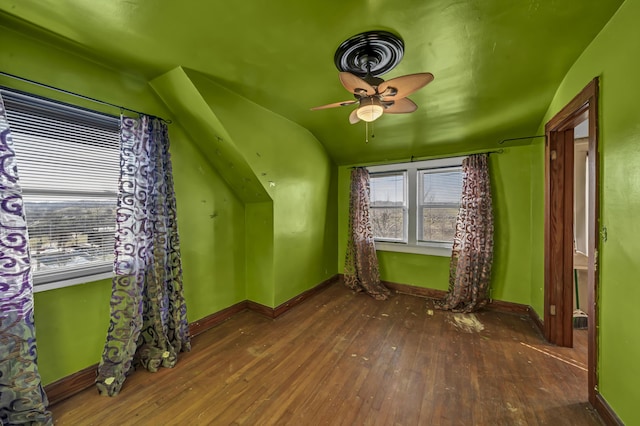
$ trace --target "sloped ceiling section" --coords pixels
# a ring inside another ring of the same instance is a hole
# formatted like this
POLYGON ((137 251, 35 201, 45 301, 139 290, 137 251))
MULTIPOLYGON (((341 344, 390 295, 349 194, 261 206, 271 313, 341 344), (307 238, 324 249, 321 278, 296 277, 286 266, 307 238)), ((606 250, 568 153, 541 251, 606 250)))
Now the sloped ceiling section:
POLYGON ((194 142, 240 198, 246 202, 258 202, 271 200, 264 188, 239 150, 234 141, 202 95, 200 91, 193 83, 182 67, 178 67, 151 81, 151 85, 192 138, 194 142))
POLYGON ((33 32, 36 27, 57 43, 64 39, 69 48, 110 64, 123 72, 140 75, 149 80, 180 66, 200 73, 257 104, 305 127, 321 142, 338 165, 385 161, 494 147, 502 139, 533 134, 564 75, 621 4, 623 0, 577 1, 539 0, 518 1, 508 0, 408 0, 242 1, 115 0, 96 5, 94 0, 10 0, 0 3, 1 19, 33 32), (420 106, 414 114, 384 116, 374 124, 375 139, 365 144, 365 124, 348 125, 349 107, 310 112, 311 107, 352 98, 339 83, 332 56, 340 43, 353 35, 378 28, 398 34, 405 42, 405 55, 397 68, 382 77, 386 79, 427 70, 435 75, 435 81, 410 97, 420 106))

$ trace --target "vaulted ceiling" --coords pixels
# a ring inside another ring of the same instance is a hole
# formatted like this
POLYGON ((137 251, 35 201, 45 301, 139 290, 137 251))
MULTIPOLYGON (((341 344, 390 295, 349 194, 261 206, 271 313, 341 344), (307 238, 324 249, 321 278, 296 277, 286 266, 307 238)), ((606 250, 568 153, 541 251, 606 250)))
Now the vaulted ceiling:
POLYGON ((307 128, 321 141, 338 165, 408 158, 496 147, 499 140, 531 135, 536 131, 554 93, 568 69, 618 8, 622 0, 576 1, 542 0, 414 0, 304 1, 298 0, 242 1, 111 0, 98 3, 92 0, 5 0, 0 3, 3 19, 12 21, 11 25, 32 25, 65 39, 72 47, 130 73, 139 74, 150 80, 178 66, 197 71, 252 101, 307 128), (337 47, 352 35, 371 30, 386 30, 402 37, 406 48, 401 63, 382 78, 427 71, 436 77, 432 83, 409 97, 420 106, 413 114, 385 115, 373 123, 374 138, 365 144, 365 123, 349 124, 348 116, 353 106, 311 112, 310 107, 353 98, 340 84, 333 58, 337 47))

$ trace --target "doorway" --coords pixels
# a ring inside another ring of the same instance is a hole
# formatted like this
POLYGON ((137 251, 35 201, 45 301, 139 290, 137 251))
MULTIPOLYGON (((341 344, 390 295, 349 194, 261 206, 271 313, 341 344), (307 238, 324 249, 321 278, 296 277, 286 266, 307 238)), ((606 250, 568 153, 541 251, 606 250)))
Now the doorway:
POLYGON ((587 318, 587 337, 588 391, 590 404, 595 404, 597 379, 596 367, 597 363, 597 304, 598 208, 598 157, 597 153, 598 135, 598 78, 589 83, 578 95, 545 125, 545 248, 544 335, 549 342, 560 346, 573 347, 575 304, 579 303, 587 318), (580 282, 579 276, 583 276, 584 292, 576 291, 576 281, 580 282), (584 283, 584 273, 579 270, 586 271, 586 283, 584 283), (584 179, 581 186, 578 179, 584 179), (580 141, 576 143, 576 135, 580 141))

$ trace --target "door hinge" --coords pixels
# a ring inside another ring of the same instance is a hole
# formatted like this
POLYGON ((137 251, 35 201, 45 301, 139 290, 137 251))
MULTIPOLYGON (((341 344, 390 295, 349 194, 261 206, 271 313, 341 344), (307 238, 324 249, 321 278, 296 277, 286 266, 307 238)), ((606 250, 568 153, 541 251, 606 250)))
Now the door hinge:
POLYGON ((550 305, 549 309, 550 313, 551 316, 555 316, 556 314, 556 305, 552 305, 554 304, 550 305))
POLYGON ((599 253, 598 249, 595 249, 594 252, 594 271, 597 271, 598 269, 598 261, 599 253))

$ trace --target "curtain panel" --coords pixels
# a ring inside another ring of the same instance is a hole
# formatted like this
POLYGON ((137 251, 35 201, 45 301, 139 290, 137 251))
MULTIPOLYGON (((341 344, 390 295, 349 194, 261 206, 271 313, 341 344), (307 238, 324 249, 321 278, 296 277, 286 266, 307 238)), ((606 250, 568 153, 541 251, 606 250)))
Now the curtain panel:
POLYGON ((491 187, 488 166, 488 154, 478 154, 470 156, 463 160, 463 187, 459 212, 458 214, 450 264, 449 287, 447 295, 435 304, 436 308, 466 313, 475 311, 485 306, 488 301, 488 292, 490 283, 493 258, 493 238, 494 228, 491 187))
POLYGON ((176 204, 169 151, 169 140, 166 124, 159 119, 142 115, 138 120, 123 116, 121 126, 121 169, 117 210, 115 256, 111 303, 111 318, 106 341, 96 380, 97 388, 102 395, 114 396, 118 394, 126 377, 137 362, 152 373, 160 367, 173 367, 177 361, 177 353, 190 350, 186 307, 183 294, 182 273, 176 215, 176 204))
POLYGON ((351 176, 350 204, 348 238, 344 275, 345 285, 356 292, 363 291, 377 300, 386 300, 391 292, 381 283, 373 233, 369 214, 370 196, 369 172, 365 167, 353 168, 351 176))
POLYGON ((22 424, 47 425, 52 424, 52 415, 47 410, 48 401, 42 385, 37 366, 37 357, 34 315, 32 274, 28 242, 29 241, 16 159, 4 104, 0 95, 0 296, 0 424, 22 424))

